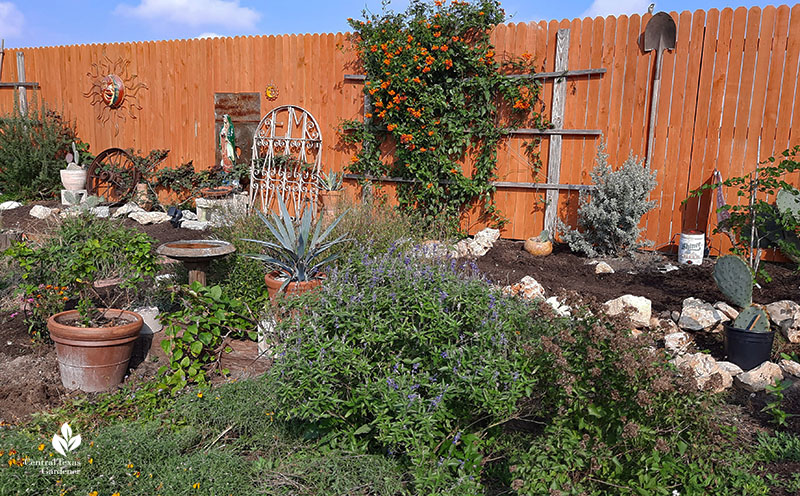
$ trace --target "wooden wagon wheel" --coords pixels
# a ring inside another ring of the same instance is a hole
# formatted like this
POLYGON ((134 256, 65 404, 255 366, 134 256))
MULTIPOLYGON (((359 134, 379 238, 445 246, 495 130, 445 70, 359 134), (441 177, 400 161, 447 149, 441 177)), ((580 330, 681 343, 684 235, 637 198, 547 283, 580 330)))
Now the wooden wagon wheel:
POLYGON ((100 153, 91 164, 87 173, 87 194, 103 197, 106 202, 114 204, 122 203, 131 198, 140 177, 140 172, 136 166, 130 154, 120 148, 109 148, 100 153))

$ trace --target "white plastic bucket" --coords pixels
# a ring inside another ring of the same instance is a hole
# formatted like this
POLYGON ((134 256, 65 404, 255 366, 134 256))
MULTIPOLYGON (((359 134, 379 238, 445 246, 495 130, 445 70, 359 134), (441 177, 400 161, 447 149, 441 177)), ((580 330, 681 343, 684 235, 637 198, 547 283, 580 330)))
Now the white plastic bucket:
POLYGON ((698 231, 688 231, 680 234, 680 238, 678 250, 678 264, 701 265, 703 261, 703 257, 705 249, 705 233, 698 231))

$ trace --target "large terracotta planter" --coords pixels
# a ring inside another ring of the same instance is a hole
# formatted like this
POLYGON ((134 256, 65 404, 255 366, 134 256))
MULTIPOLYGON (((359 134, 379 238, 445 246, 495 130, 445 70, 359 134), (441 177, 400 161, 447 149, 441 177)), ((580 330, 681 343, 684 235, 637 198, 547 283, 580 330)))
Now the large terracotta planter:
POLYGON ((61 181, 64 189, 72 191, 82 190, 85 189, 87 174, 87 170, 83 169, 77 169, 73 170, 69 169, 62 169, 60 172, 61 181))
MULTIPOLYGON (((324 274, 322 278, 314 279, 309 281, 299 282, 290 282, 284 290, 285 294, 298 296, 307 292, 317 289, 321 285, 324 278, 324 274)), ((278 292, 284 281, 283 279, 277 279, 283 274, 279 271, 274 271, 265 275, 265 281, 267 286, 270 299, 274 300, 278 292)))
POLYGON ((77 389, 87 392, 107 391, 122 382, 136 341, 143 324, 143 319, 139 314, 128 311, 110 309, 105 311, 108 317, 117 317, 126 322, 118 326, 99 328, 85 328, 63 324, 78 317, 77 309, 54 314, 48 319, 47 326, 51 337, 55 344, 62 383, 67 389, 77 389))

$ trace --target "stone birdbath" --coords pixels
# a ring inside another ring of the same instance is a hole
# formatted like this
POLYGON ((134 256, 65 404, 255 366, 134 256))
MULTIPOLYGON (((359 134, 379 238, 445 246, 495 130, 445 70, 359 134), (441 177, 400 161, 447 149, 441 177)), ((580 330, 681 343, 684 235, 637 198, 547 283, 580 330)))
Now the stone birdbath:
POLYGON ((235 252, 235 247, 231 243, 220 240, 181 240, 162 244, 156 250, 157 254, 182 262, 189 272, 189 285, 196 281, 202 285, 206 285, 206 273, 211 261, 225 256, 235 252))

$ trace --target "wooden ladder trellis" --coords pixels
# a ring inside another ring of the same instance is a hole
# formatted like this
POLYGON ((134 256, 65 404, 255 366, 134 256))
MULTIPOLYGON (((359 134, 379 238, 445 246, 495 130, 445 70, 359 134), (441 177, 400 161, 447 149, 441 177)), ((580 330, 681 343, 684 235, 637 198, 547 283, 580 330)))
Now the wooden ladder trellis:
MULTIPOLYGON (((510 135, 534 135, 550 137, 547 170, 547 183, 541 183, 504 181, 495 181, 491 184, 497 188, 506 188, 546 190, 546 200, 544 228, 549 231, 551 237, 555 236, 559 193, 562 190, 585 191, 594 189, 594 185, 572 184, 560 184, 562 137, 566 135, 575 136, 601 136, 603 131, 595 129, 563 129, 567 84, 565 79, 603 74, 607 72, 607 68, 599 68, 568 70, 568 58, 570 39, 570 30, 565 28, 557 31, 555 66, 553 72, 545 72, 533 74, 510 75, 509 78, 554 79, 551 112, 552 129, 539 129, 523 128, 511 130, 510 135)), ((356 174, 344 174, 345 179, 366 179, 384 182, 412 183, 414 180, 396 177, 378 177, 356 174)), ((344 81, 362 82, 366 80, 366 75, 344 75, 344 81)), ((365 116, 371 111, 371 102, 368 94, 365 95, 363 112, 365 116)))
MULTIPOLYGON (((13 88, 19 90, 18 97, 20 111, 25 115, 28 111, 26 88, 36 89, 40 88, 39 82, 25 82, 25 74, 24 53, 20 51, 16 52, 17 58, 17 68, 18 82, 4 83, 0 82, 0 88, 13 88)), ((2 70, 5 53, 4 44, 4 40, 0 40, 0 81, 2 80, 2 70)))

